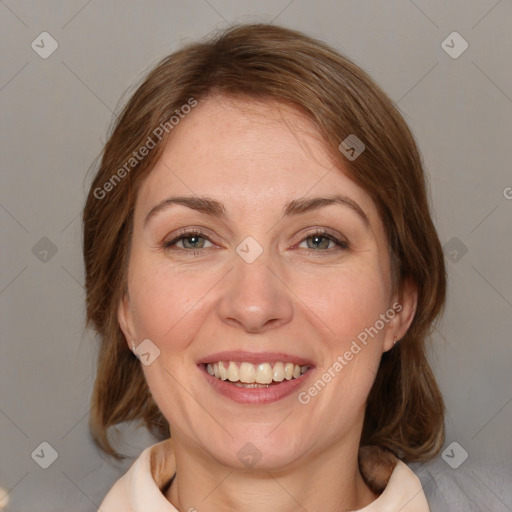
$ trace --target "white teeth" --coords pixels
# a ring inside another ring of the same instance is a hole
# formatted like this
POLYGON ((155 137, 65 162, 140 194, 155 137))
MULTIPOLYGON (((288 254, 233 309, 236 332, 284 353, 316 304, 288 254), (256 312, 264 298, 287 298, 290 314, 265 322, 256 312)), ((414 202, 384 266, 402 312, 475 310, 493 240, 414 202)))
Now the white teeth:
POLYGON ((229 361, 229 366, 227 372, 227 379, 232 382, 235 382, 239 380, 239 369, 235 362, 229 361))
POLYGON ((268 384, 272 382, 273 374, 272 368, 269 363, 263 363, 259 364, 256 372, 256 382, 260 384, 268 384))
POLYGON ((282 362, 276 362, 273 368, 273 380, 276 382, 282 382, 284 379, 284 367, 282 362))
POLYGON ((289 362, 288 363, 278 362, 272 364, 267 362, 256 365, 246 362, 239 363, 232 361, 227 362, 219 361, 206 364, 206 371, 212 376, 221 380, 228 380, 231 382, 244 387, 263 387, 273 382, 278 383, 284 380, 290 380, 298 378, 306 372, 310 368, 306 365, 303 366, 289 362))
MULTIPOLYGON (((227 370, 223 362, 221 360, 218 364, 219 371, 219 375, 221 380, 227 380, 227 370)), ((216 376, 217 378, 217 375, 216 376)))
POLYGON ((286 380, 291 380, 293 376, 293 367, 294 367, 293 363, 286 363, 285 367, 284 368, 284 376, 286 380))
POLYGON ((242 362, 240 366, 239 375, 239 380, 244 383, 250 383, 259 382, 256 378, 256 373, 254 365, 246 362, 242 362))

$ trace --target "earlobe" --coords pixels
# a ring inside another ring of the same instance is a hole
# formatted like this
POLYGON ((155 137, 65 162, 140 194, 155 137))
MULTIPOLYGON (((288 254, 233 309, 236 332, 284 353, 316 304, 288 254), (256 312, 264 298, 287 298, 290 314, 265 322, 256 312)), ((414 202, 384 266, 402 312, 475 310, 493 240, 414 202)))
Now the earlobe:
POLYGON ((405 281, 401 297, 395 297, 393 303, 392 308, 396 313, 394 317, 390 322, 388 326, 384 343, 384 351, 388 351, 404 337, 408 330, 414 318, 416 312, 418 293, 418 289, 416 283, 409 279, 405 281))
POLYGON ((133 324, 129 300, 126 295, 120 300, 118 308, 117 316, 120 327, 123 333, 129 348, 132 350, 132 345, 135 338, 135 333, 133 328, 133 324))

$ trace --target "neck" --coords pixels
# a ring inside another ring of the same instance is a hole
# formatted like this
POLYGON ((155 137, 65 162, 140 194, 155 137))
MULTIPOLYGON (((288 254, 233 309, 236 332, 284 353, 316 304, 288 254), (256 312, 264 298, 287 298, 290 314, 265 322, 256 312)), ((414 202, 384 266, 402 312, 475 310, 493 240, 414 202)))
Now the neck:
POLYGON ((175 438, 174 443, 176 462, 176 476, 165 497, 179 510, 206 512, 233 512, 243 510, 247 512, 261 511, 261 505, 265 504, 265 512, 295 512, 299 510, 316 510, 321 501, 323 512, 339 512, 343 510, 355 510, 365 507, 378 497, 365 483, 359 471, 357 444, 355 449, 344 446, 330 447, 329 452, 303 459, 278 470, 237 469, 223 465, 201 452, 193 450, 175 438))

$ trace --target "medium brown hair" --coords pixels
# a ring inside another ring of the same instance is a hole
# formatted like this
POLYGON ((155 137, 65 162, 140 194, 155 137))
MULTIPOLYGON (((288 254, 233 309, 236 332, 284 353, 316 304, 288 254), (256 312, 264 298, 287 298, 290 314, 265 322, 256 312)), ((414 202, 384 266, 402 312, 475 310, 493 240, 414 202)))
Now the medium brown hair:
POLYGON ((317 127, 333 160, 348 169, 349 176, 371 196, 384 223, 390 253, 393 290, 400 293, 406 280, 411 279, 419 289, 415 316, 404 338, 392 349, 383 354, 377 376, 368 398, 361 441, 361 445, 375 445, 391 451, 405 461, 426 461, 439 452, 444 440, 444 403, 426 356, 425 343, 445 305, 446 279, 443 253, 429 210, 426 179, 416 143, 406 123, 393 103, 363 70, 324 43, 289 29, 263 24, 238 25, 201 42, 191 44, 163 59, 147 76, 120 113, 102 153, 100 165, 93 180, 83 213, 83 246, 86 275, 87 323, 96 330, 100 341, 96 379, 91 399, 90 429, 95 442, 105 452, 117 458, 122 457, 113 447, 108 437, 109 428, 128 421, 141 421, 158 440, 170 437, 169 425, 151 396, 139 361, 128 348, 117 319, 118 305, 126 290, 126 275, 135 201, 141 183, 157 161, 173 128, 169 120, 188 104, 218 94, 263 100, 275 100, 291 105, 306 115, 317 127), (349 161, 337 147, 351 133, 365 144, 365 149, 355 160, 349 161), (150 139, 156 143, 143 159, 130 160, 150 139))

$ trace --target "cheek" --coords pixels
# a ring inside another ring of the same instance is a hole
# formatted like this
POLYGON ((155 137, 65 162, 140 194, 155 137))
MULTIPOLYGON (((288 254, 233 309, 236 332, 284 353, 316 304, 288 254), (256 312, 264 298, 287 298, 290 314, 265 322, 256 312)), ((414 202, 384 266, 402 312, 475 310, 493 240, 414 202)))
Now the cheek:
POLYGON ((305 302, 308 307, 318 315, 323 321, 334 340, 334 344, 341 348, 365 329, 375 324, 380 314, 385 312, 388 306, 387 301, 387 291, 385 277, 381 275, 377 267, 365 264, 331 271, 322 281, 313 281, 303 283, 305 302))
POLYGON ((129 286, 131 301, 131 309, 138 338, 145 337, 150 338, 158 345, 170 339, 175 343, 180 340, 189 338, 192 333, 184 332, 191 328, 192 324, 197 326, 197 322, 190 323, 190 318, 196 316, 201 310, 202 300, 208 288, 207 279, 200 279, 186 272, 177 272, 164 265, 152 265, 151 261, 133 258, 133 270, 129 280, 129 286))
POLYGON ((379 267, 366 263, 329 274, 324 286, 309 287, 306 304, 323 322, 326 327, 322 347, 326 355, 322 359, 322 367, 319 371, 315 381, 328 380, 324 393, 322 384, 311 390, 312 394, 319 393, 323 398, 319 401, 325 404, 337 403, 340 407, 331 412, 338 422, 348 421, 348 416, 355 418, 364 408, 365 401, 377 373, 382 353, 382 342, 385 329, 375 331, 374 327, 380 316, 388 310, 386 276, 380 273, 379 267))

